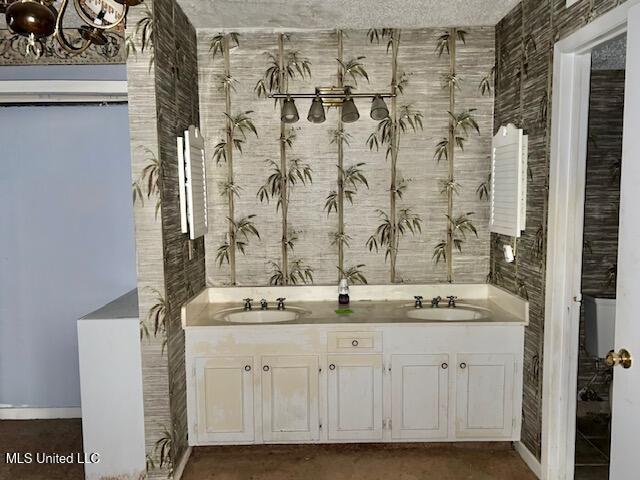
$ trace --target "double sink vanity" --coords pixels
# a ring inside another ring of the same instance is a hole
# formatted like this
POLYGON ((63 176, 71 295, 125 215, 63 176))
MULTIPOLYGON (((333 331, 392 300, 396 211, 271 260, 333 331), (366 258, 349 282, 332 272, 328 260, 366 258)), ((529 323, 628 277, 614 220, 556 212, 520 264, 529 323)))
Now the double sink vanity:
POLYGON ((182 320, 185 331, 189 444, 196 445, 282 443, 392 442, 407 441, 508 441, 520 439, 524 329, 528 322, 528 302, 492 285, 423 285, 352 286, 349 306, 338 305, 336 287, 235 287, 206 289, 182 308, 182 320))

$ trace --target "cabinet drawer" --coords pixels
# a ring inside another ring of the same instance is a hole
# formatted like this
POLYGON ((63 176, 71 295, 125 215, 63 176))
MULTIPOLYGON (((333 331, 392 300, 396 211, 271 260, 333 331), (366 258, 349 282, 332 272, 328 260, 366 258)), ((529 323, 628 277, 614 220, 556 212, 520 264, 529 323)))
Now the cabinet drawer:
POLYGON ((381 332, 329 332, 327 346, 329 353, 341 353, 346 352, 355 353, 360 352, 365 353, 382 352, 382 337, 381 332))

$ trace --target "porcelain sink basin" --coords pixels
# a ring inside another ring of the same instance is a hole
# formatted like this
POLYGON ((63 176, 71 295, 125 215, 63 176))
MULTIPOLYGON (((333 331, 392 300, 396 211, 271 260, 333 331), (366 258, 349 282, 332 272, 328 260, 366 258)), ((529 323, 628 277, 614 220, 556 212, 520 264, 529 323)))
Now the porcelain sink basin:
POLYGON ((480 309, 466 307, 446 308, 430 308, 426 307, 421 309, 412 309, 407 312, 407 318, 431 321, 469 321, 480 320, 488 316, 487 312, 480 309))
POLYGON ((294 308, 289 308, 285 310, 256 310, 246 311, 240 308, 223 311, 216 316, 218 320, 233 323, 254 323, 258 324, 273 323, 278 323, 292 321, 298 319, 302 311, 294 308))

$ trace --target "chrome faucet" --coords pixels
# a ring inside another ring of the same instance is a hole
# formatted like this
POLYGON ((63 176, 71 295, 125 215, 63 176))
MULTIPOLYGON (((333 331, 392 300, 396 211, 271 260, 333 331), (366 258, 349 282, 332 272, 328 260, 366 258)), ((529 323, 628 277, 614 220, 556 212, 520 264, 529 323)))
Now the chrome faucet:
POLYGON ((438 308, 439 306, 439 302, 443 299, 439 296, 432 298, 431 303, 431 307, 434 308, 438 308))
POLYGON ((419 309, 423 308, 422 302, 423 298, 422 296, 414 296, 415 302, 414 308, 419 309))
POLYGON ((260 302, 261 310, 267 310, 268 308, 268 304, 267 300, 263 298, 260 302))
POLYGON ((448 308, 455 308, 456 306, 455 300, 458 298, 455 296, 447 296, 448 300, 448 308))
POLYGON ((287 299, 281 297, 276 299, 278 303, 277 306, 277 310, 285 310, 285 306, 284 301, 287 299))
POLYGON ((247 311, 251 311, 252 309, 251 301, 252 303, 253 299, 249 298, 246 298, 242 300, 246 303, 244 303, 244 310, 247 311))

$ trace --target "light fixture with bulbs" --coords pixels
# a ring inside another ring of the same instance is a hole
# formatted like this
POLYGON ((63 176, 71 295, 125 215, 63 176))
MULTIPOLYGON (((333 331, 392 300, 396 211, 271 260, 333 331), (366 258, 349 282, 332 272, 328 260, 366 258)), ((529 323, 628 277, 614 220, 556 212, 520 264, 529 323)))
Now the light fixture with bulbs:
POLYGON ((323 123, 326 119, 323 101, 319 95, 316 95, 312 102, 307 118, 309 122, 316 123, 323 123))
POLYGON ((294 101, 291 97, 288 97, 283 100, 281 111, 281 119, 283 123, 294 123, 299 120, 299 116, 297 108, 294 101))
POLYGON ((7 25, 11 32, 28 38, 26 55, 34 54, 38 58, 42 53, 44 39, 53 36, 63 49, 71 55, 78 55, 84 52, 92 45, 103 45, 108 42, 104 32, 118 28, 123 28, 129 7, 140 4, 144 0, 71 0, 79 17, 85 24, 77 29, 78 37, 72 40, 66 37, 63 27, 63 21, 70 0, 0 0, 0 12, 4 11, 7 25))
POLYGON ((348 95, 345 99, 342 105, 342 111, 341 118, 344 123, 350 123, 354 122, 358 120, 360 116, 359 112, 351 95, 348 95))
POLYGON ((341 108, 341 118, 344 123, 352 123, 359 119, 360 115, 354 100, 356 98, 372 98, 370 117, 377 121, 383 120, 389 116, 389 110, 383 98, 392 98, 397 95, 390 93, 353 93, 349 87, 328 87, 324 88, 316 88, 315 93, 279 93, 271 94, 270 98, 281 99, 281 120, 285 123, 296 123, 299 119, 298 111, 294 99, 313 99, 307 117, 308 121, 314 123, 323 123, 326 119, 325 108, 341 108))

